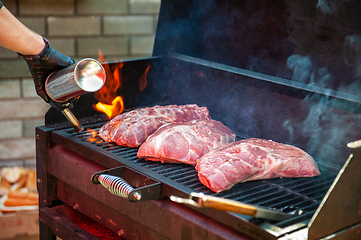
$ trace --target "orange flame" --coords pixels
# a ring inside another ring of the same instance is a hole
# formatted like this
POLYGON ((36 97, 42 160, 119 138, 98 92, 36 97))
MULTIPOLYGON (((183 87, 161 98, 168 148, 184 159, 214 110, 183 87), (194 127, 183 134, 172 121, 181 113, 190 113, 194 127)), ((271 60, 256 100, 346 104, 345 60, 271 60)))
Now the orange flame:
POLYGON ((105 113, 109 119, 113 118, 124 110, 124 104, 121 96, 117 96, 112 102, 111 104, 106 104, 99 102, 93 107, 97 110, 105 113))
POLYGON ((139 80, 139 92, 145 91, 144 90, 147 84, 147 81, 146 76, 150 68, 150 65, 148 65, 145 71, 142 75, 139 80))
POLYGON ((103 141, 101 139, 100 141, 97 137, 98 133, 96 132, 98 131, 92 130, 89 128, 87 128, 87 135, 91 135, 86 139, 88 142, 94 142, 99 143, 103 141))
MULTIPOLYGON (((92 105, 97 111, 104 112, 107 116, 110 119, 116 116, 124 111, 124 105, 123 100, 121 96, 117 96, 117 90, 122 86, 121 79, 121 75, 120 73, 124 63, 120 62, 115 65, 113 73, 108 65, 104 65, 104 69, 106 73, 107 79, 103 87, 98 91, 94 94, 95 98, 99 101, 96 105, 92 105)), ((106 62, 106 60, 101 52, 99 50, 99 62, 106 62)))
MULTIPOLYGON (((105 113, 109 119, 111 119, 123 112, 125 108, 124 105, 123 99, 121 96, 117 96, 117 90, 122 87, 122 80, 121 71, 125 62, 119 62, 114 64, 115 68, 112 72, 109 65, 105 64, 103 66, 106 73, 107 79, 103 87, 98 91, 94 93, 95 98, 100 102, 92 106, 98 111, 105 113)), ((148 66, 145 71, 141 76, 139 80, 139 92, 143 92, 147 84, 146 76, 151 66, 148 66)), ((100 50, 99 51, 99 62, 107 62, 100 50)))

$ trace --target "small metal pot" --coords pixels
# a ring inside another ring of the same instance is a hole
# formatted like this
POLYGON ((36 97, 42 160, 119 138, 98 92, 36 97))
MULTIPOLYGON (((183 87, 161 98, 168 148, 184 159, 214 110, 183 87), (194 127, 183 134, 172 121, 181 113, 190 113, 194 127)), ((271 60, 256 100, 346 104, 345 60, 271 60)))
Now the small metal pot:
POLYGON ((85 94, 89 92, 94 92, 100 89, 104 85, 106 78, 105 70, 101 64, 97 61, 89 58, 85 58, 77 63, 61 70, 53 73, 49 75, 45 83, 46 91, 50 98, 58 102, 65 102, 72 98, 80 96, 85 94))

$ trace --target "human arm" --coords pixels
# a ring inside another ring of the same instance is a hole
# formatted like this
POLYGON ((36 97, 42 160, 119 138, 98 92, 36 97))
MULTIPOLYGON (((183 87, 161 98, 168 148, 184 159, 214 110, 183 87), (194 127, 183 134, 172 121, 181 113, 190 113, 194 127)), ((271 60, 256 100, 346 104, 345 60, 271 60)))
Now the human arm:
MULTIPOLYGON (((3 6, 0 9, 0 45, 17 53, 24 58, 28 66, 30 72, 33 78, 37 94, 53 106, 60 110, 64 109, 64 105, 53 101, 47 94, 45 90, 45 82, 47 78, 51 73, 62 69, 75 63, 73 59, 57 51, 50 46, 48 40, 31 30, 24 25, 3 6)), ((0 7, 2 5, 0 0, 0 7)))
POLYGON ((45 45, 42 37, 38 34, 29 29, 19 21, 16 17, 11 14, 4 5, 0 10, 0 27, 1 31, 0 38, 0 45, 8 49, 19 53, 23 55, 33 55, 37 54, 41 52, 45 45))

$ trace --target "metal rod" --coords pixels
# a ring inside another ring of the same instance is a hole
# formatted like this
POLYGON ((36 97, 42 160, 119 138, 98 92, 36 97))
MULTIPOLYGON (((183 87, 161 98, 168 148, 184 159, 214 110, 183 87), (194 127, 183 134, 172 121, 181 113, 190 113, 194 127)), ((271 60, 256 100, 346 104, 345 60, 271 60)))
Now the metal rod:
POLYGON ((84 130, 84 128, 73 114, 70 110, 71 109, 65 108, 66 109, 62 110, 63 115, 64 115, 74 128, 76 132, 80 133, 80 132, 84 130))

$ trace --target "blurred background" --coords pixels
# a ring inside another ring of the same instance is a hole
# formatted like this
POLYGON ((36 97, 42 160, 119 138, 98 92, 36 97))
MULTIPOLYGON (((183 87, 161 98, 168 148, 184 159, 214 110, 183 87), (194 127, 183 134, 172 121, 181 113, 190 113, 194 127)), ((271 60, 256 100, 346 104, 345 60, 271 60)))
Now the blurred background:
MULTIPOLYGON (((72 57, 77 61, 87 57, 98 59, 99 49, 108 61, 121 60, 151 56, 157 20, 161 0, 29 0, 2 0, 3 4, 23 23, 28 27, 48 39, 51 46, 62 53, 72 57)), ((13 165, 35 168, 35 127, 44 124, 44 115, 49 107, 36 93, 33 82, 25 61, 15 53, 0 47, 0 168, 13 165)))

